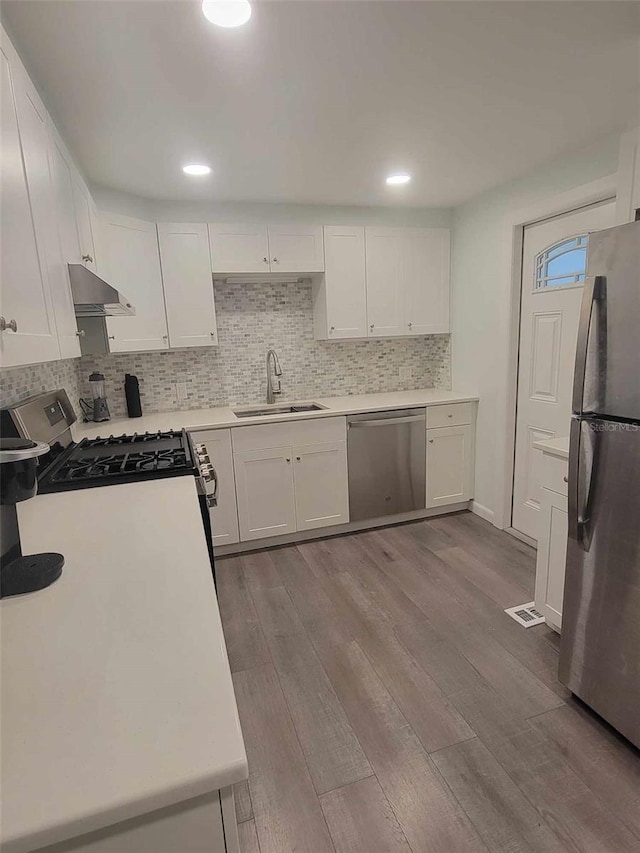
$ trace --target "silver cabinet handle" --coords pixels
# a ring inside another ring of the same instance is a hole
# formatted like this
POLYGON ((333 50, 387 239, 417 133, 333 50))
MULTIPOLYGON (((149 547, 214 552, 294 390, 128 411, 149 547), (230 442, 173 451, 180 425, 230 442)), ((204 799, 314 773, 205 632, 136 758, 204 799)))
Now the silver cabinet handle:
POLYGON ((168 340, 168 335, 163 335, 162 338, 164 340, 168 340))
POLYGON ((330 328, 330 332, 336 331, 335 330, 335 326, 331 326, 330 328))
POLYGON ((79 337, 85 337, 86 335, 86 331, 83 329, 76 331, 76 336, 79 337))
POLYGON ((277 257, 274 257, 273 260, 274 263, 279 263, 279 261, 277 257))
POLYGON ((348 425, 350 429, 355 428, 367 428, 400 424, 422 421, 423 423, 425 420, 425 415, 415 415, 417 416, 400 417, 380 419, 357 421, 350 422, 348 425))
POLYGON ((216 337, 216 333, 215 331, 211 331, 210 334, 210 336, 215 338, 216 337))
POLYGON ((86 255, 82 255, 82 261, 86 263, 93 263, 93 257, 88 254, 84 254, 86 255))
POLYGON ((17 323, 15 319, 8 321, 3 317, 0 317, 0 332, 5 331, 13 331, 14 333, 18 331, 17 323))
POLYGON ((434 439, 429 439, 429 443, 433 443, 432 444, 434 443, 434 439))
POLYGON ((289 463, 291 462, 291 458, 286 458, 286 462, 289 463))
POLYGON ((113 335, 111 335, 107 337, 109 338, 107 339, 111 340, 115 340, 115 336, 113 335))
POLYGON ((269 263, 269 261, 267 257, 263 257, 263 262, 267 264, 269 263))
POLYGON ((299 456, 297 456, 296 459, 296 461, 300 462, 301 461, 301 457, 299 456))
POLYGON ((371 331, 372 330, 375 328, 374 324, 371 324, 370 327, 371 331))
POLYGON ((412 323, 410 322, 406 325, 408 325, 408 328, 412 328, 412 323))

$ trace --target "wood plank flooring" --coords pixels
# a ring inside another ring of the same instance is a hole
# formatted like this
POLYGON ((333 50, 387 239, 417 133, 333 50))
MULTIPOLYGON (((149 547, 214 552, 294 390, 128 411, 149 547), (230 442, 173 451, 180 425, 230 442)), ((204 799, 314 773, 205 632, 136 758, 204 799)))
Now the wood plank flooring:
POLYGON ((558 641, 547 627, 520 628, 502 609, 532 599, 536 556, 531 548, 467 512, 423 521, 217 560, 219 601, 250 768, 250 781, 235 789, 242 853, 423 853, 562 853, 640 853, 640 754, 571 696, 557 680, 558 641))

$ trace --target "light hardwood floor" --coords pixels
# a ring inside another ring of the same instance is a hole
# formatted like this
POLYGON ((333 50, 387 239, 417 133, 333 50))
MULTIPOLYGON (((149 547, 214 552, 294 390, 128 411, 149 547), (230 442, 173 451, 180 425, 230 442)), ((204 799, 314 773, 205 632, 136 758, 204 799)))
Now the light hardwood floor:
POLYGON ((585 853, 640 853, 640 754, 570 696, 557 679, 558 637, 545 626, 521 629, 502 609, 533 598, 535 554, 529 547, 468 512, 419 522, 217 560, 218 594, 250 769, 249 783, 236 788, 236 807, 243 853, 407 853, 578 851, 585 853))

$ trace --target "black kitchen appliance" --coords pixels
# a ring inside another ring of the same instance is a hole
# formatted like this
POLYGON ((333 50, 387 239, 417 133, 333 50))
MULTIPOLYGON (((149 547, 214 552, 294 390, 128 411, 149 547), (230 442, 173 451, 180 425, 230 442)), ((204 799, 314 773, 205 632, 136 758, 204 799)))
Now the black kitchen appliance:
POLYGON ((22 438, 1 437, 0 442, 0 523, 1 544, 0 563, 0 598, 44 589, 60 577, 64 561, 63 555, 56 553, 42 553, 25 556, 22 552, 16 504, 31 498, 37 493, 37 459, 49 453, 49 445, 22 438))
POLYGON ((125 376, 125 394, 127 409, 127 413, 130 418, 140 417, 142 413, 141 401, 139 387, 139 382, 137 376, 127 373, 125 376))

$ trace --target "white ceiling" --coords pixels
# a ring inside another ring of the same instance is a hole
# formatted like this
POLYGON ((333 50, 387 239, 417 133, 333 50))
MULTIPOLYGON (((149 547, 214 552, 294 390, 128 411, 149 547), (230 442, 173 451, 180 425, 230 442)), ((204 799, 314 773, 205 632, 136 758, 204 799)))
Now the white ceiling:
POLYGON ((233 31, 209 25, 193 0, 92 0, 4 0, 3 16, 63 133, 91 182, 151 198, 170 199, 430 206, 453 206, 489 187, 633 122, 638 93, 639 2, 313 2, 256 2, 250 23, 233 31), (186 178, 180 165, 190 161, 211 163, 215 173, 207 179, 186 178), (386 187, 385 174, 400 169, 410 171, 415 179, 407 187, 386 187))

